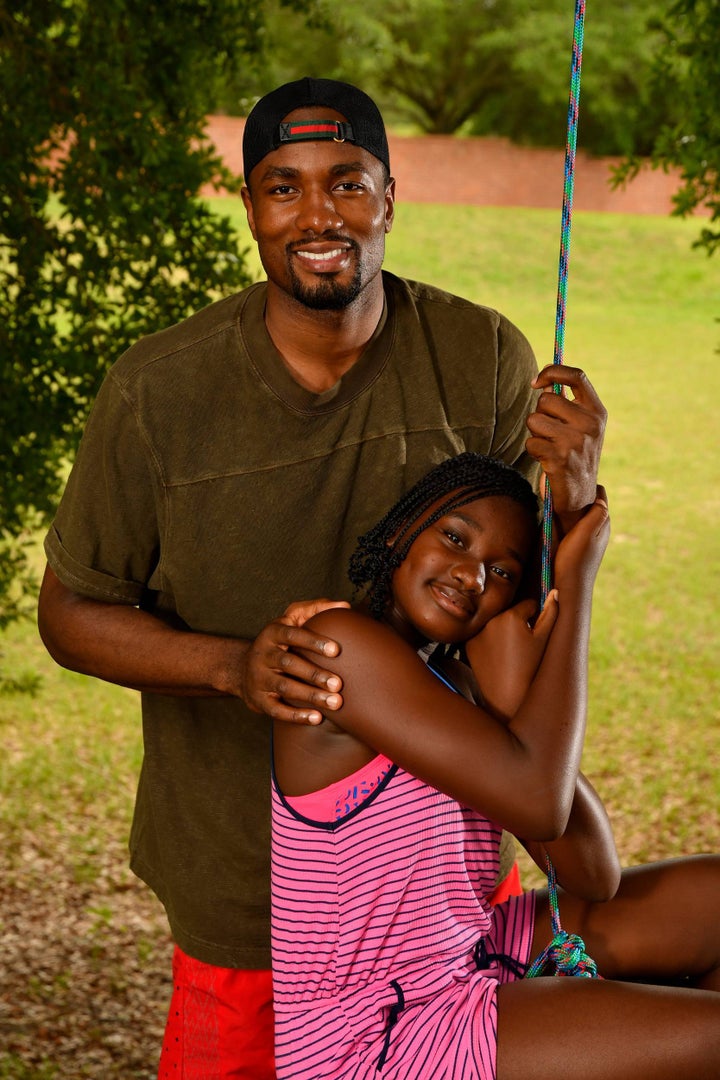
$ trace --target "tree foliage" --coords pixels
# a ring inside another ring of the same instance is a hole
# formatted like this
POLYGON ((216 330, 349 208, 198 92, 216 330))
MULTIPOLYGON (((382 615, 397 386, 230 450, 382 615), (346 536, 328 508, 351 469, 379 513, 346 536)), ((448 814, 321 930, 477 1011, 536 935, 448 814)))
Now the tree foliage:
POLYGON ((383 0, 368 0, 359 12, 348 13, 365 44, 360 65, 368 82, 376 88, 382 103, 391 104, 390 115, 400 113, 426 133, 453 133, 469 122, 492 96, 507 90, 508 58, 507 39, 513 25, 513 5, 495 0, 456 0, 452 4, 442 0, 383 0))
POLYGON ((247 283, 243 257, 229 220, 213 215, 198 194, 212 180, 231 188, 239 182, 225 171, 202 134, 211 93, 220 73, 231 74, 258 46, 261 9, 253 0, 25 0, 2 0, 0 7, 0 374, 0 627, 17 615, 20 594, 9 585, 25 567, 24 546, 27 531, 52 510, 58 488, 58 473, 73 448, 89 404, 108 365, 137 337, 179 320, 213 298, 247 283))
MULTIPOLYGON (((652 155, 655 165, 662 167, 675 166, 681 170, 682 186, 674 198, 676 215, 687 216, 704 205, 710 210, 710 224, 702 227, 696 245, 705 248, 709 256, 720 246, 720 1, 716 0, 677 0, 658 25, 664 41, 653 66, 652 89, 662 88, 676 103, 675 111, 660 124, 654 143, 652 155)), ((631 157, 616 175, 619 183, 635 172, 639 163, 631 157)))
MULTIPOLYGON (((589 4, 586 11, 580 106, 579 146, 595 154, 648 153, 661 116, 673 108, 670 96, 658 88, 650 92, 649 75, 660 37, 652 23, 663 6, 662 0, 637 0, 632 5, 623 0, 606 0, 601 4, 589 4)), ((512 0, 513 24, 502 44, 508 55, 506 83, 479 112, 472 131, 479 134, 500 134, 519 142, 547 145, 565 145, 574 8, 573 0, 548 0, 540 7, 531 0, 512 0)))
MULTIPOLYGON (((547 0, 542 6, 531 0, 364 0, 362 5, 338 5, 329 0, 313 0, 310 17, 293 17, 275 0, 266 0, 266 50, 258 68, 245 73, 219 104, 231 111, 244 111, 252 99, 283 80, 307 75, 336 77, 358 82, 375 97, 389 122, 429 133, 493 134, 536 145, 564 146, 574 9, 573 0, 547 0)), ((582 147, 601 154, 647 153, 661 118, 673 113, 672 98, 660 87, 649 88, 649 73, 661 34, 653 25, 666 6, 665 0, 607 0, 602 4, 589 5, 586 23, 580 139, 582 147)))

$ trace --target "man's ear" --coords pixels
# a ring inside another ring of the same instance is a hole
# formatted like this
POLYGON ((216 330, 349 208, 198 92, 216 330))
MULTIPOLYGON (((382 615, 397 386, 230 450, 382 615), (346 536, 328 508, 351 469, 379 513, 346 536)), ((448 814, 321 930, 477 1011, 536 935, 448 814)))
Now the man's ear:
POLYGON ((385 195, 385 234, 391 231, 394 219, 395 203, 395 179, 391 178, 386 188, 385 195))
POLYGON ((248 223, 253 239, 257 241, 251 193, 247 186, 243 186, 241 190, 241 197, 246 211, 248 223))

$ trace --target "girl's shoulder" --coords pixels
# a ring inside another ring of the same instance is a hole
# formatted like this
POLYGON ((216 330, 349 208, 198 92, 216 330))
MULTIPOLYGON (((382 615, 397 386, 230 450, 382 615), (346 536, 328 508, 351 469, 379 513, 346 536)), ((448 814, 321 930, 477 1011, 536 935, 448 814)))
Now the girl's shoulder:
POLYGON ((425 666, 413 647, 390 627, 357 608, 331 608, 315 614, 304 627, 334 641, 341 647, 338 656, 323 659, 323 665, 344 677, 352 671, 359 673, 373 667, 380 671, 386 668, 396 669, 398 673, 405 672, 415 678, 419 669, 421 679, 425 666))
POLYGON ((359 608, 329 608, 312 616, 305 625, 305 629, 314 630, 341 643, 343 638, 364 639, 392 640, 405 648, 410 648, 391 628, 369 615, 359 608))

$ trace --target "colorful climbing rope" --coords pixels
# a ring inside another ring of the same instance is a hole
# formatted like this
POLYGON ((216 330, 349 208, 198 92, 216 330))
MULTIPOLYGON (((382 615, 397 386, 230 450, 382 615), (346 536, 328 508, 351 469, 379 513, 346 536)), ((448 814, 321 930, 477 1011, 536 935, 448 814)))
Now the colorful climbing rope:
MULTIPOLYGON (((567 292, 579 107, 585 11, 585 0, 576 0, 571 70, 561 227, 561 236, 553 364, 564 363, 564 351, 567 292)), ((587 954, 583 938, 567 932, 561 927, 555 870, 549 857, 547 863, 549 900, 553 937, 549 945, 531 965, 524 977, 531 978, 554 973, 558 975, 598 978, 597 965, 587 954)), ((546 477, 543 510, 543 532, 541 578, 541 600, 543 605, 552 586, 552 495, 549 481, 546 477)), ((563 392, 562 385, 555 383, 553 389, 557 395, 563 392)))
MULTIPOLYGON (((564 361, 567 292, 576 155, 585 13, 585 0, 576 0, 574 26, 564 174, 564 185, 562 206, 560 250, 553 363, 561 365, 564 361)), ((541 601, 543 605, 552 585, 551 557, 552 547, 552 496, 550 483, 546 477, 543 512, 543 534, 541 576, 541 601)), ((561 395, 562 387, 558 384, 554 384, 554 392, 561 395)))

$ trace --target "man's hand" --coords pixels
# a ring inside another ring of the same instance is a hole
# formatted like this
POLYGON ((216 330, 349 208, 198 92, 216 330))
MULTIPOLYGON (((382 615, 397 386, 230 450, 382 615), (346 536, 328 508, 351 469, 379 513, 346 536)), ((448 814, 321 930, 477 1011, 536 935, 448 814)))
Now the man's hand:
POLYGON ((340 650, 338 643, 303 629, 304 623, 317 613, 328 608, 349 607, 348 603, 322 599, 292 603, 282 615, 267 625, 251 644, 244 657, 241 697, 252 711, 265 713, 274 719, 299 723, 318 724, 324 719, 320 710, 336 710, 342 706, 342 682, 338 676, 304 659, 293 650, 301 650, 327 657, 337 656, 340 650))
POLYGON ((526 443, 527 452, 540 463, 551 484, 554 511, 563 533, 569 530, 582 512, 595 498, 599 463, 606 423, 607 413, 591 383, 580 369, 552 363, 545 367, 534 380, 533 386, 543 390, 538 399, 535 412, 528 417, 527 426, 531 434, 526 443), (572 392, 572 399, 553 393, 553 383, 569 387, 572 392))

